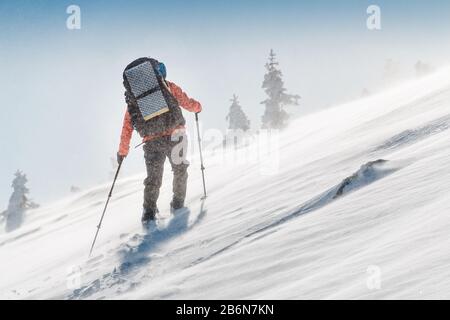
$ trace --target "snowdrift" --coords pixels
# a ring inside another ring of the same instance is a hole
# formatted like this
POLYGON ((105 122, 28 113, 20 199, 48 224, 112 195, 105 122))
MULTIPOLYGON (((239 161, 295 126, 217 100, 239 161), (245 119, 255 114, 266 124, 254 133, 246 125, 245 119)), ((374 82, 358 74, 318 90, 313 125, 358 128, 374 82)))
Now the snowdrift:
POLYGON ((167 169, 160 199, 161 221, 156 232, 148 235, 141 230, 140 221, 143 175, 124 177, 119 181, 92 257, 88 260, 87 253, 110 185, 103 185, 54 204, 29 212, 26 223, 20 230, 0 234, 0 299, 114 299, 118 298, 159 299, 305 299, 385 299, 450 298, 450 239, 447 234, 450 227, 450 142, 448 129, 450 125, 450 70, 446 69, 431 76, 378 95, 313 114, 297 120, 279 136, 279 153, 273 154, 279 163, 271 175, 263 174, 258 163, 222 163, 221 156, 210 154, 205 157, 209 197, 203 202, 199 164, 194 157, 191 162, 187 209, 174 216, 169 215, 171 172, 167 169))

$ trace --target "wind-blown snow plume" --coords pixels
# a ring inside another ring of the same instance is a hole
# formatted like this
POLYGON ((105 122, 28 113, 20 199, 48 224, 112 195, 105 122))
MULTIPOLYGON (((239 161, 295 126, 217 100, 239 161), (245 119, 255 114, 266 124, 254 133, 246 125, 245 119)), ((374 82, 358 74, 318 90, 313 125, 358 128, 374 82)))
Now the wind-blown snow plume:
POLYGON ((159 203, 161 212, 158 230, 151 234, 143 232, 140 225, 143 174, 118 181, 94 256, 86 260, 92 236, 110 186, 104 185, 77 193, 57 203, 31 211, 23 228, 0 235, 0 259, 9 263, 0 265, 0 273, 10 275, 0 280, 0 298, 112 299, 116 298, 187 299, 242 299, 291 299, 308 298, 331 299, 450 298, 449 218, 450 202, 450 141, 447 130, 450 100, 450 73, 446 70, 384 93, 303 117, 279 135, 279 168, 269 176, 261 174, 255 163, 239 163, 223 166, 213 153, 205 153, 209 192, 208 199, 201 201, 202 185, 198 158, 192 158, 186 211, 174 216, 168 214, 171 195, 170 176, 165 177, 159 203), (378 287, 368 286, 369 270, 379 270, 378 287))

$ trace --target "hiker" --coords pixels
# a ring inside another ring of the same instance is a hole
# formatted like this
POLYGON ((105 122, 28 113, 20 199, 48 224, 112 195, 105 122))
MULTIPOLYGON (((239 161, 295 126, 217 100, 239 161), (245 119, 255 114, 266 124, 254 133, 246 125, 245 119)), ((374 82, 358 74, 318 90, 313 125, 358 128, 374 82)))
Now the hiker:
POLYGON ((166 80, 167 71, 163 63, 151 58, 140 58, 128 65, 124 72, 125 98, 127 103, 117 160, 120 165, 128 154, 130 141, 132 136, 133 129, 137 130, 143 140, 147 176, 145 182, 142 222, 145 225, 154 220, 158 211, 157 202, 162 181, 164 165, 166 157, 169 159, 173 173, 173 197, 170 205, 172 213, 179 209, 184 207, 188 175, 187 170, 189 164, 186 158, 187 137, 185 133, 185 121, 180 106, 191 112, 198 113, 202 110, 201 104, 197 101, 188 97, 177 85, 166 80), (147 86, 149 82, 157 86, 150 89, 136 97, 132 92, 147 86), (157 103, 164 105, 163 110, 153 112, 157 103), (154 72, 158 81, 150 77, 146 72, 154 72), (146 116, 145 112, 152 112, 154 113, 146 116), (133 88, 133 82, 137 84, 133 88))

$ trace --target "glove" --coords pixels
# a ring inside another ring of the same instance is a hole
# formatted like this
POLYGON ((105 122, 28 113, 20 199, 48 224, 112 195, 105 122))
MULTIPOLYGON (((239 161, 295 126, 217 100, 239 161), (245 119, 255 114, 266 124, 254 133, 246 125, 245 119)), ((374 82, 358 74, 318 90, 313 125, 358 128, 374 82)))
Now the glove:
POLYGON ((117 155, 117 162, 120 166, 121 165, 126 156, 120 155, 118 152, 117 155))

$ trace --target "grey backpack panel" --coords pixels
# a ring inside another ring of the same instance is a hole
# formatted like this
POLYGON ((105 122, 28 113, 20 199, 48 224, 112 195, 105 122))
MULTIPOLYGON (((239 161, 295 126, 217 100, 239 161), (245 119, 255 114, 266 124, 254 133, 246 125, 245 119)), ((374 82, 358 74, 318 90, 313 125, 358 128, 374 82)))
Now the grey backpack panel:
POLYGON ((148 120, 161 114, 170 111, 166 101, 163 96, 161 91, 157 91, 148 95, 147 95, 142 98, 137 100, 137 103, 142 115, 144 118, 144 120, 148 120))
POLYGON ((125 75, 131 88, 132 93, 136 99, 138 107, 145 121, 148 120, 161 114, 169 111, 168 105, 163 95, 156 75, 153 67, 149 61, 147 61, 125 71, 125 75))

